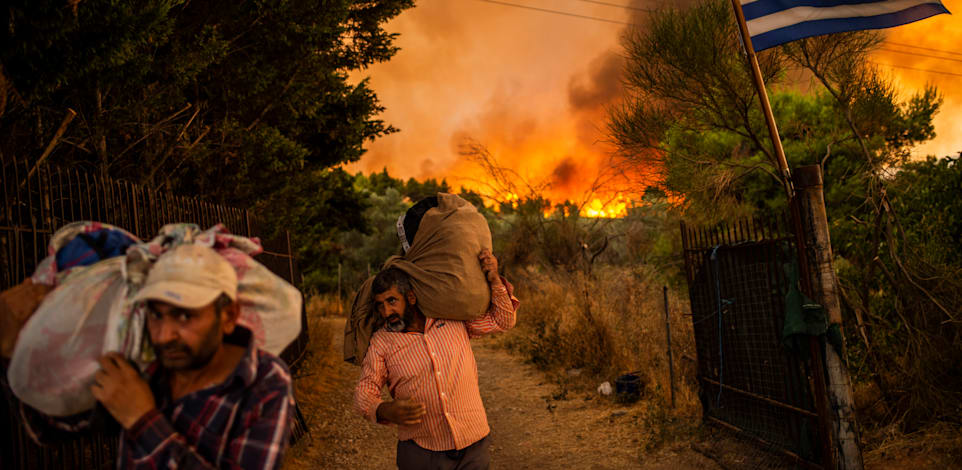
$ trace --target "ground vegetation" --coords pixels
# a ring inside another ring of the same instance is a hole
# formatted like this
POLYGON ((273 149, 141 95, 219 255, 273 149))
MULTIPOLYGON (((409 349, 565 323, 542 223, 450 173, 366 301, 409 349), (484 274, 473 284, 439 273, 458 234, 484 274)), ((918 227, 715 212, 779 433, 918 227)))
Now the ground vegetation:
MULTIPOLYGON (((870 446, 879 444, 878 433, 890 428, 909 434, 941 423, 960 423, 962 349, 957 246, 960 233, 956 221, 958 158, 911 160, 913 147, 935 136, 932 120, 941 105, 941 96, 933 86, 912 92, 900 89, 868 59, 884 38, 877 32, 855 32, 806 39, 760 53, 759 62, 768 87, 790 167, 819 164, 824 175, 824 191, 843 305, 848 361, 857 382, 857 397, 870 446)), ((629 96, 621 107, 611 112, 610 129, 624 163, 660 169, 665 189, 684 198, 683 218, 707 225, 744 216, 784 216, 787 210, 786 183, 771 146, 728 1, 707 1, 684 11, 667 9, 651 16, 648 27, 630 31, 624 38, 629 96)))

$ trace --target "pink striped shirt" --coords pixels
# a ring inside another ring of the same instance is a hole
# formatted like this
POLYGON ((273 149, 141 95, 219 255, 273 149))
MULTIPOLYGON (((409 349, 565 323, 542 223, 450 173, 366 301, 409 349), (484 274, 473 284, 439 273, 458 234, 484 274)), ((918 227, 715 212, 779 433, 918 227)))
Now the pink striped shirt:
POLYGON ((402 441, 413 439, 422 448, 436 451, 463 449, 485 437, 490 432, 478 387, 477 368, 469 338, 509 329, 514 326, 519 302, 512 294, 514 288, 502 278, 503 285, 496 284, 491 290, 491 305, 485 314, 473 321, 462 321, 427 318, 424 333, 396 333, 382 329, 374 333, 362 365, 361 375, 354 396, 354 408, 368 419, 377 423, 376 411, 381 402, 381 389, 386 383, 394 400, 407 399, 424 404, 426 412, 420 423, 413 425, 399 425, 398 438, 402 441))

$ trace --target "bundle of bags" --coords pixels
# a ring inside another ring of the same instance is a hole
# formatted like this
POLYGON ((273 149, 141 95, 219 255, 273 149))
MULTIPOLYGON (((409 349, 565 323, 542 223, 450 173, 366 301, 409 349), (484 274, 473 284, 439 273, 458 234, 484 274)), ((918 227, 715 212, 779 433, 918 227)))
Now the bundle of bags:
POLYGON ((119 352, 142 367, 156 359, 150 344, 144 337, 147 318, 146 304, 131 301, 143 285, 152 266, 160 255, 180 244, 199 244, 211 247, 234 267, 238 278, 239 324, 251 330, 256 346, 277 355, 300 334, 302 297, 299 291, 252 258, 263 250, 258 239, 232 235, 220 224, 204 231, 194 224, 172 224, 164 226, 153 240, 145 243, 123 229, 96 222, 77 222, 65 226, 54 235, 48 246, 48 256, 39 265, 33 276, 22 284, 0 295, 0 317, 7 318, 3 346, 7 347, 12 343, 9 332, 18 330, 8 372, 8 380, 12 391, 24 403, 50 416, 68 416, 91 410, 96 403, 89 390, 99 366, 98 359, 107 352, 119 352))
MULTIPOLYGON (((399 219, 398 227, 400 241, 406 253, 402 256, 392 256, 383 264, 382 270, 395 266, 408 274, 421 311, 426 317, 459 320, 472 320, 484 314, 490 305, 490 289, 477 257, 483 248, 492 249, 491 233, 486 220, 471 203, 454 194, 438 193, 435 205, 422 214, 418 224, 404 223, 404 218, 399 219), (414 231, 413 240, 408 240, 413 225, 414 231)), ((354 298, 351 315, 345 326, 344 360, 358 365, 362 363, 372 336, 379 323, 371 301, 373 276, 362 284, 354 298)), ((407 217, 413 216, 409 209, 407 217)))

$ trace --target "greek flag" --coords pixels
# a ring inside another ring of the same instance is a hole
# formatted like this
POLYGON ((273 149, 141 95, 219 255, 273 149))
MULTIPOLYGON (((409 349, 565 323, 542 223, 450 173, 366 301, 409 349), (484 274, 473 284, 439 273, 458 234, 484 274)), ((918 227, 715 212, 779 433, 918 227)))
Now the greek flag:
POLYGON ((903 0, 870 1, 864 0, 740 0, 755 51, 759 51, 802 38, 819 35, 849 31, 888 28, 920 20, 935 15, 949 12, 939 1, 903 0))

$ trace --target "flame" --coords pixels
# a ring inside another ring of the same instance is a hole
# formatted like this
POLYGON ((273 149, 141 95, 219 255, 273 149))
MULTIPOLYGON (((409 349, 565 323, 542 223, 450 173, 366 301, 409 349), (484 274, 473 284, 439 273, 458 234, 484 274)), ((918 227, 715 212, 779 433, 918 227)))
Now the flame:
MULTIPOLYGON (((607 23, 527 12, 483 2, 419 2, 419 6, 403 13, 388 28, 401 34, 396 44, 402 49, 395 58, 353 75, 359 80, 366 77, 387 109, 378 117, 402 130, 376 139, 359 162, 347 166, 347 170, 370 172, 386 168, 395 178, 445 178, 455 192, 462 187, 488 195, 500 193, 491 188, 492 178, 458 155, 458 145, 466 136, 485 146, 502 166, 511 170, 517 187, 507 197, 502 190, 498 198, 516 206, 529 196, 525 183, 538 187, 537 195, 551 201, 552 205, 568 200, 580 205, 584 217, 622 217, 642 199, 634 196, 654 180, 642 174, 631 176, 619 187, 598 189, 593 182, 608 166, 607 157, 613 152, 605 128, 608 107, 619 103, 623 95, 619 73, 623 51, 618 39, 623 29, 607 23), (510 31, 518 34, 492 34, 491 31, 510 31)), ((938 86, 946 99, 934 123, 939 136, 916 149, 916 155, 948 155, 962 148, 962 104, 962 82, 957 77, 928 71, 956 72, 955 46, 962 38, 959 15, 941 15, 886 31, 889 41, 947 51, 916 53, 919 49, 889 44, 871 58, 902 87, 903 98, 930 82, 938 86)), ((611 9, 589 3, 576 10, 584 15, 613 18, 611 9)), ((684 197, 667 193, 669 205, 684 205, 684 197)))
MULTIPOLYGON (((608 166, 606 161, 613 151, 606 129, 607 107, 620 100, 622 55, 619 40, 621 28, 605 23, 560 17, 549 21, 508 8, 480 2, 424 2, 396 18, 388 28, 399 33, 399 54, 390 60, 353 75, 358 80, 367 77, 386 109, 379 117, 402 131, 381 137, 366 146, 367 151, 360 161, 346 166, 347 171, 380 171, 385 168, 395 178, 445 178, 455 192, 462 187, 504 200, 504 188, 492 188, 492 178, 459 154, 459 146, 467 137, 486 147, 502 166, 510 170, 518 200, 531 198, 527 185, 534 187, 536 195, 556 204, 571 200, 579 205, 596 197, 605 202, 616 191, 608 187, 599 192, 594 181, 608 166), (515 31, 522 35, 495 34, 491 31, 515 31), (571 27, 578 27, 578 35, 571 34, 571 27), (518 48, 519 37, 527 47, 518 48), (556 53, 560 48, 566 52, 560 57, 556 53)), ((577 11, 587 14, 613 13, 603 6, 585 5, 577 11)), ((604 203, 598 211, 613 213, 604 203)))
POLYGON ((626 216, 630 201, 619 192, 613 200, 605 202, 598 198, 594 198, 591 202, 582 208, 581 215, 594 218, 617 218, 626 216))
MULTIPOLYGON (((501 200, 493 200, 485 202, 485 206, 490 208, 497 212, 501 212, 503 205, 507 205, 515 209, 519 207, 522 200, 520 196, 513 192, 508 192, 502 195, 501 200)), ((483 194, 484 190, 478 191, 483 194)), ((471 188, 476 190, 478 188, 471 188)))

